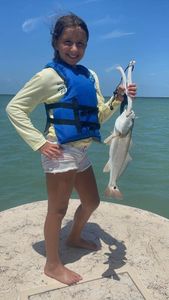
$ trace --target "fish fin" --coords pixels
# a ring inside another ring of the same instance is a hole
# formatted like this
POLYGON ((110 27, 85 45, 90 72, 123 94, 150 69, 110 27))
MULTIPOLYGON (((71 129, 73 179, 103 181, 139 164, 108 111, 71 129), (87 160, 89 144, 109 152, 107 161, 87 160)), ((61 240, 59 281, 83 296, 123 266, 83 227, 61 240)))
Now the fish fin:
POLYGON ((107 186, 106 190, 105 191, 105 195, 108 197, 112 197, 116 199, 121 200, 123 199, 123 194, 122 194, 117 186, 107 186))
POLYGON ((132 161, 132 156, 131 158, 130 154, 128 154, 128 162, 132 161))
POLYGON ((117 136, 113 133, 111 135, 107 137, 104 141, 105 144, 110 145, 113 138, 117 136))
POLYGON ((103 170, 103 172, 110 172, 110 162, 108 161, 104 167, 103 170))

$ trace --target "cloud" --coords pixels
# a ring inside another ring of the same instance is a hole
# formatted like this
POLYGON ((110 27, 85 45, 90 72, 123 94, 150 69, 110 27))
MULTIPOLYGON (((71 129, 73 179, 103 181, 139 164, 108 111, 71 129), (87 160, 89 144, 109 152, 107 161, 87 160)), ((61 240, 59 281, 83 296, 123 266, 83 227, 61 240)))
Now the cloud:
POLYGON ((97 2, 97 0, 86 0, 82 2, 84 3, 82 4, 85 4, 93 2, 97 2))
POLYGON ((115 16, 111 17, 110 15, 107 15, 104 17, 91 22, 92 25, 97 26, 103 25, 110 24, 110 23, 116 25, 120 23, 122 19, 122 16, 114 17, 115 16))
POLYGON ((108 67, 105 69, 105 72, 109 73, 110 72, 116 69, 117 65, 112 66, 108 67))
POLYGON ((114 21, 111 17, 107 15, 106 17, 105 15, 105 17, 98 20, 92 22, 92 25, 103 25, 114 22, 114 21))
POLYGON ((36 18, 32 18, 28 19, 25 21, 24 22, 22 25, 22 30, 27 33, 32 31, 36 29, 42 22, 43 18, 42 17, 38 17, 36 18))
POLYGON ((157 75, 157 73, 153 72, 148 75, 153 77, 157 75))
POLYGON ((109 39, 118 38, 130 35, 134 35, 136 33, 132 32, 125 32, 117 30, 114 30, 111 32, 101 36, 101 39, 109 39))
POLYGON ((83 4, 89 4, 90 3, 102 1, 103 0, 84 0, 81 4, 85 5, 83 4))

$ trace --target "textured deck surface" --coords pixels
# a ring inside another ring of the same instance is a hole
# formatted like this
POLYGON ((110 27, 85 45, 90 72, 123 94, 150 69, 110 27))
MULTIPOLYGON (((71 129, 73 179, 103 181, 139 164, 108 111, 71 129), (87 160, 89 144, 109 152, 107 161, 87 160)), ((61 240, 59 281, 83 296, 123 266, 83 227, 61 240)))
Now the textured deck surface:
POLYGON ((83 232, 84 237, 94 241, 102 246, 101 250, 94 252, 66 247, 64 242, 69 232, 74 212, 76 208, 79 204, 79 200, 70 200, 69 208, 63 223, 60 246, 62 260, 66 266, 82 275, 83 279, 79 284, 69 287, 49 278, 43 274, 43 269, 45 262, 45 253, 43 231, 43 225, 46 213, 47 201, 41 201, 21 206, 0 212, 0 300, 45 300, 52 299, 67 300, 71 299, 80 300, 102 300, 106 299, 121 300, 127 299, 132 300, 140 300, 144 299, 149 300, 169 300, 169 240, 168 236, 169 230, 169 220, 154 214, 138 209, 126 206, 110 203, 102 202, 97 210, 92 216, 85 228, 83 232))

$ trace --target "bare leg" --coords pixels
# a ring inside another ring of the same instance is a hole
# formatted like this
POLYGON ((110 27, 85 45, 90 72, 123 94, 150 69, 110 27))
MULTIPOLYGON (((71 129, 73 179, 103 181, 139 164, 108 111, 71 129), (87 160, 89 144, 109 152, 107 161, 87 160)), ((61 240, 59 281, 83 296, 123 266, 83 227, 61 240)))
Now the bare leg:
POLYGON ((95 178, 92 167, 89 167, 88 169, 83 172, 76 173, 75 187, 80 197, 81 203, 79 207, 77 209, 74 216, 74 221, 73 226, 71 232, 67 241, 67 245, 75 247, 86 248, 84 249, 94 250, 98 250, 98 248, 96 244, 92 242, 88 241, 85 240, 81 238, 81 232, 84 226, 90 217, 92 213, 98 206, 100 201, 97 187, 95 178))
POLYGON ((47 258, 46 263, 44 270, 46 275, 55 279, 63 283, 70 285, 76 283, 82 279, 80 275, 66 268, 62 263, 59 256, 59 235, 60 233, 62 220, 67 210, 69 198, 73 188, 76 174, 76 171, 70 171, 65 173, 51 174, 46 174, 47 187, 48 193, 48 210, 45 223, 44 230, 45 239, 46 253, 47 258))

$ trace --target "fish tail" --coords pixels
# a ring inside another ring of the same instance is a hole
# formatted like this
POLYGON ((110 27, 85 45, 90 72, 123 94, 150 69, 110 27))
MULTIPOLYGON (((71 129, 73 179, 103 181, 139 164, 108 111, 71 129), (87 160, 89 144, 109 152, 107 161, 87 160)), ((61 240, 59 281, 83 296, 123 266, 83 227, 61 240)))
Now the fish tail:
POLYGON ((106 191, 105 189, 105 194, 107 197, 111 197, 121 200, 123 199, 123 195, 120 191, 117 186, 107 186, 106 191))

